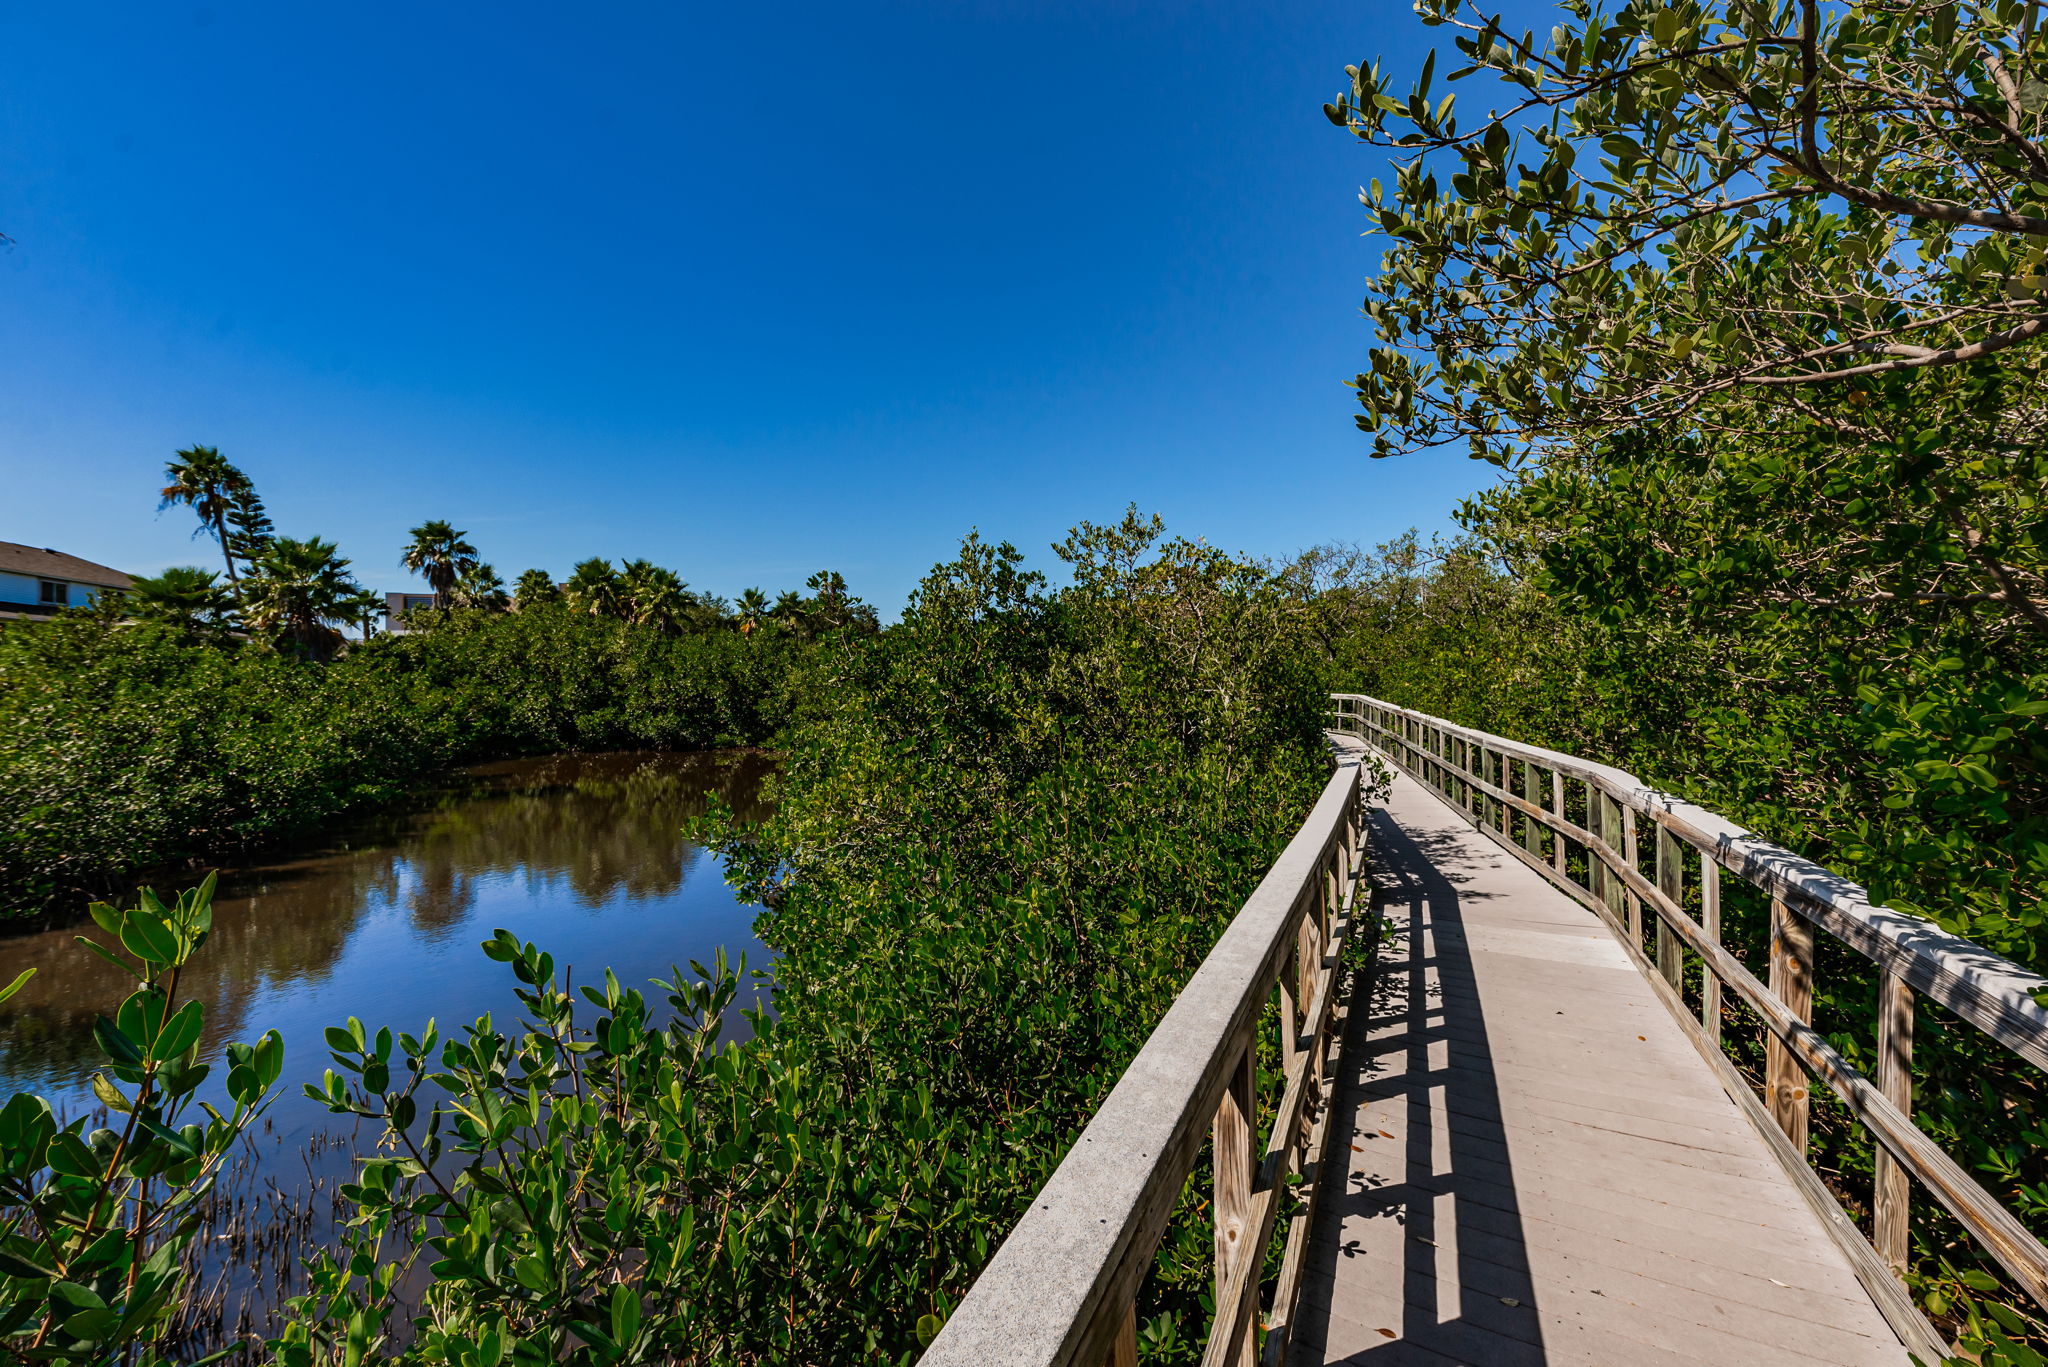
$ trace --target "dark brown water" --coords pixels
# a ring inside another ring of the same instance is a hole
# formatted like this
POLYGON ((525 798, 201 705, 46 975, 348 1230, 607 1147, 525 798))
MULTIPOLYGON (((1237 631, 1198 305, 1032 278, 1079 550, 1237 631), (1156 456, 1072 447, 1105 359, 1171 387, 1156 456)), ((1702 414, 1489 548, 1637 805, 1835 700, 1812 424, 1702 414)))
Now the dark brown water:
MULTIPOLYGON (((288 1051, 271 1127, 280 1138, 304 1136, 329 1123, 325 1113, 297 1093, 328 1064, 321 1031, 350 1017, 415 1033, 433 1016, 447 1034, 484 1011, 516 1012, 510 973, 476 947, 501 925, 546 949, 581 982, 599 979, 608 965, 634 986, 723 949, 763 969, 769 958, 750 930, 756 909, 734 899, 716 858, 682 837, 682 828, 715 793, 746 818, 760 815, 760 786, 773 761, 753 751, 689 754, 627 753, 508 762, 476 769, 436 806, 354 830, 333 849, 222 872, 212 936, 182 977, 179 995, 205 1003, 208 1053, 216 1057, 221 1042, 280 1029, 288 1051)), ((88 924, 0 940, 0 983, 29 966, 38 973, 0 1012, 0 1097, 32 1090, 72 1115, 91 1105, 92 1022, 118 1004, 133 982, 74 941, 88 924)))

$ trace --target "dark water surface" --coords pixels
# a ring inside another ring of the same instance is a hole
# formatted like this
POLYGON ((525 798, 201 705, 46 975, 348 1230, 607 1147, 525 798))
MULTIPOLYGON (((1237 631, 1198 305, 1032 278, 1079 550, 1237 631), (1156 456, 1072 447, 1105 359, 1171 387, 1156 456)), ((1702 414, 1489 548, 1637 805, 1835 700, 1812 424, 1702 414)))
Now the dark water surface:
MULTIPOLYGON (((508 968, 485 959, 477 944, 501 926, 545 948, 581 982, 599 980, 608 966, 631 986, 724 950, 764 969, 770 958, 751 933, 755 909, 734 899, 716 857, 684 839, 680 829, 715 793, 746 819, 760 816, 760 784, 773 762, 755 751, 672 754, 637 752, 517 761, 478 767, 432 807, 356 828, 328 850, 222 872, 212 936, 182 977, 178 994, 206 1004, 206 1057, 217 1060, 221 1043, 280 1029, 287 1048, 268 1139, 297 1140, 330 1127, 333 1118, 298 1093, 329 1064, 321 1032, 349 1017, 416 1033, 432 1015, 446 1037, 486 1010, 509 1021, 517 1009, 508 968)), ((41 1093, 67 1115, 92 1107, 93 1017, 111 1013, 133 983, 74 941, 89 923, 0 940, 0 984, 31 965, 37 975, 0 1009, 0 1098, 20 1090, 41 1093)))

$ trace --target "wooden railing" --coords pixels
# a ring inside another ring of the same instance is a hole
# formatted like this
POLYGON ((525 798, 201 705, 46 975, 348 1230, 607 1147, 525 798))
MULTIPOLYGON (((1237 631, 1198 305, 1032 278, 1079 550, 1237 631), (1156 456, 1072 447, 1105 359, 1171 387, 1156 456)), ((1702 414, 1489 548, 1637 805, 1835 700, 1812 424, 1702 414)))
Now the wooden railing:
POLYGON ((1652 789, 1621 770, 1462 727, 1363 695, 1335 696, 1335 729, 1355 735, 1435 792, 1510 853, 1607 921, 1844 1250, 1867 1290, 1907 1347, 1931 1363, 1950 1351, 1896 1277, 1907 1264, 1912 1184, 1923 1186, 2038 1303, 2048 1307, 2048 1249, 1911 1120, 1915 993, 1926 996, 2035 1066, 2048 1067, 2048 1013, 2037 999, 2048 980, 1917 917, 1872 904, 1861 888, 1711 812, 1652 789), (1875 1078, 1864 1075, 1810 1025, 1816 930, 1870 959, 1880 970, 1875 1078), (1867 1239, 1807 1161, 1809 1078, 1818 1078, 1875 1141, 1876 1166, 1867 1239), (1761 890, 1772 901, 1768 983, 1761 981, 1720 942, 1721 876, 1725 871, 1761 890), (1768 1031, 1761 1100, 1720 1044, 1723 1006, 1729 992, 1753 1012, 1768 1031), (1683 997, 1690 963, 1702 968, 1698 1015, 1683 997), (1689 871, 1697 880, 1699 919, 1688 913, 1685 889, 1689 871), (1643 874, 1641 855, 1649 855, 1654 877, 1643 874))
POLYGON ((1240 1367, 1256 1360, 1261 1274, 1290 1178, 1300 1175, 1307 1207, 1291 1216, 1277 1293, 1264 1318, 1263 1357, 1273 1363, 1285 1352, 1295 1291, 1300 1283, 1326 1127, 1323 1093, 1340 958, 1353 925, 1363 839, 1359 757, 1348 751, 1299 831, 1230 924, 922 1358, 922 1367, 1049 1367, 1053 1364, 1129 1367, 1137 1362, 1135 1300, 1167 1222, 1209 1138, 1212 1160, 1216 1315, 1208 1336, 1206 1367, 1240 1367), (1255 1071, 1256 1031, 1275 1019, 1284 1086, 1260 1138, 1255 1071))

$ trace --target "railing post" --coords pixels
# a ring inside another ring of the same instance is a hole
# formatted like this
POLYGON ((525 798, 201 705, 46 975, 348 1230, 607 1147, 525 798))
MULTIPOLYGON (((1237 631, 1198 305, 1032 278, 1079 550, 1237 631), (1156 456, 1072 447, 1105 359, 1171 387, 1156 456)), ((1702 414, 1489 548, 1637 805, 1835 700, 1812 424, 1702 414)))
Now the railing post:
POLYGON ((1280 1054, 1284 1075, 1291 1075, 1295 1065, 1301 1023, 1307 1004, 1296 1000, 1295 984, 1299 976, 1297 965, 1299 950, 1298 945, 1289 955, 1288 963, 1284 965, 1277 981, 1280 1054))
MULTIPOLYGON (((1621 834, 1622 820, 1618 803, 1588 782, 1589 809, 1598 811, 1593 829, 1608 850, 1618 852, 1622 846, 1621 834)), ((1594 862, 1598 867, 1600 899, 1607 910, 1609 921, 1618 929, 1625 923, 1625 890, 1623 881, 1602 856, 1595 855, 1594 862)))
MULTIPOLYGON (((1900 975, 1887 970, 1880 978, 1878 1008, 1878 1063, 1876 1081, 1881 1092, 1904 1114, 1912 1113, 1911 1063, 1915 1005, 1913 988, 1900 975)), ((1904 1276, 1910 1263, 1911 1179, 1882 1144, 1877 1145, 1874 1190, 1874 1247, 1895 1273, 1904 1276)))
MULTIPOLYGON (((1658 888, 1676 907, 1683 908, 1684 867, 1678 841, 1661 822, 1656 824, 1656 868, 1658 888)), ((1683 993, 1683 954, 1681 941, 1661 910, 1657 917, 1656 958, 1660 973, 1673 989, 1683 993)))
MULTIPOLYGON (((1702 906, 1702 927, 1708 940, 1715 945, 1721 944, 1720 921, 1720 865, 1701 850, 1699 857, 1699 872, 1702 906)), ((1722 999, 1722 986, 1719 978, 1711 967, 1703 964, 1702 1024, 1709 1039, 1718 1047, 1721 1041, 1722 999)))
POLYGON ((1105 1360, 1105 1367, 1138 1367, 1136 1307, 1134 1300, 1126 1309, 1120 1321, 1108 1356, 1105 1360))
MULTIPOLYGON (((1242 1306, 1225 1303, 1232 1272, 1243 1258, 1261 1256, 1262 1250, 1249 1248, 1254 1156, 1252 1119, 1255 1100, 1253 1049, 1248 1041, 1241 1049, 1212 1124, 1212 1148, 1214 1233, 1215 1334, 1237 1337, 1228 1360, 1232 1367, 1251 1367, 1255 1322, 1242 1306)), ((1256 1296, 1256 1282, 1249 1282, 1252 1292, 1256 1296)))
MULTIPOLYGON (((1542 804, 1536 767, 1532 761, 1525 759, 1521 761, 1522 773, 1522 797, 1533 806, 1540 808, 1542 804)), ((1523 821, 1523 847, 1540 861, 1542 855, 1542 843, 1544 828, 1536 818, 1525 815, 1523 821)))
MULTIPOLYGON (((1791 911, 1782 898, 1772 898, 1772 929, 1769 963, 1769 988, 1801 1022, 1810 1021, 1812 994, 1813 939, 1812 927, 1791 911)), ((1768 1037, 1766 1079, 1769 1104, 1774 1117, 1800 1153, 1806 1153, 1809 1123, 1808 1081, 1801 1064, 1774 1033, 1768 1037)))
MULTIPOLYGON (((1615 805, 1620 811, 1622 838, 1621 854, 1626 869, 1639 872, 1635 809, 1617 801, 1615 805)), ((1631 890, 1624 889, 1628 933, 1633 944, 1639 951, 1642 943, 1642 918, 1643 910, 1640 898, 1631 890)))
MULTIPOLYGON (((1565 821, 1565 791, 1561 770, 1550 770, 1553 808, 1560 822, 1565 821)), ((1568 879, 1565 836, 1559 832, 1553 832, 1553 866, 1560 880, 1568 879)))

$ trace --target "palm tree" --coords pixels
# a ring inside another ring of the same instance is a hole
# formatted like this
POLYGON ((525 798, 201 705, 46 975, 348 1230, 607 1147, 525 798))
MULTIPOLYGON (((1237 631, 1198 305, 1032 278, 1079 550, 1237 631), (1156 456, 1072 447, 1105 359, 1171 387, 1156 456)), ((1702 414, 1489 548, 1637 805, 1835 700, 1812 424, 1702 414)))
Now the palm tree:
POLYGON ((338 555, 336 544, 316 537, 304 539, 274 538, 254 564, 241 592, 246 618, 252 631, 269 633, 279 640, 288 640, 309 657, 324 660, 342 639, 328 624, 354 621, 356 596, 363 590, 346 571, 351 561, 338 555))
POLYGON ((573 611, 597 616, 616 615, 620 607, 621 587, 618 575, 607 560, 595 558, 578 563, 562 587, 563 599, 573 611))
POLYGON ((742 634, 750 634, 759 629, 770 609, 769 600, 760 588, 748 588, 740 595, 736 605, 739 628, 742 634))
POLYGON ((136 620, 160 623, 191 637, 219 636, 232 625, 236 601, 212 571, 193 566, 175 566, 153 576, 134 577, 125 605, 136 620))
POLYGON ((462 567, 452 590, 452 604, 457 607, 490 611, 502 610, 509 606, 502 579, 488 563, 473 561, 462 567))
POLYGON ((522 609, 560 600, 561 592, 546 570, 533 568, 520 573, 513 589, 514 606, 522 609))
POLYGON ((803 636, 808 636, 807 626, 810 610, 807 601, 794 591, 785 591, 779 595, 770 613, 770 617, 779 624, 803 636))
POLYGON ((686 585, 671 571, 642 559, 625 562, 619 580, 622 613, 629 622, 668 631, 676 630, 691 601, 686 585))
POLYGON ((388 609, 384 596, 364 588, 359 588, 336 606, 347 621, 359 628, 363 641, 368 641, 375 633, 375 618, 388 609))
POLYGON ((239 493, 251 490, 250 480, 212 446, 196 446, 179 450, 165 468, 167 483, 161 490, 159 511, 180 504, 192 506, 201 523, 194 536, 212 532, 219 540, 230 583, 239 583, 234 553, 231 549, 227 518, 239 493))
POLYGON ((475 562, 478 554, 476 548, 465 540, 466 532, 456 530, 446 520, 430 520, 411 530, 412 539, 401 555, 401 566, 424 577, 436 596, 436 607, 446 606, 449 594, 464 569, 475 562))

